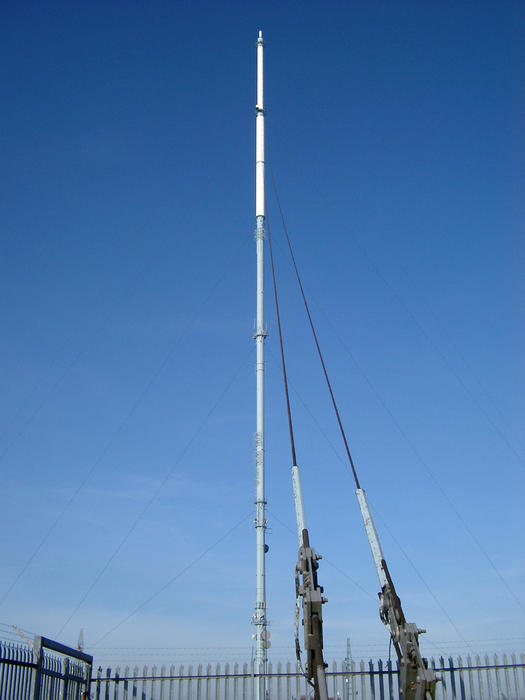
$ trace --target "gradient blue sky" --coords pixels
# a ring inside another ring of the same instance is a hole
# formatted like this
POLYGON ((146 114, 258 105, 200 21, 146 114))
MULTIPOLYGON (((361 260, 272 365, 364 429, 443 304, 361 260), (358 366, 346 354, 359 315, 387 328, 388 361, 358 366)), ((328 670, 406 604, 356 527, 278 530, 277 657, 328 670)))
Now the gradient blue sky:
MULTIPOLYGON (((524 547, 524 362, 523 115, 524 5, 505 1, 490 3, 415 2, 119 3, 3 3, 1 11, 2 255, 1 513, 0 621, 75 644, 80 628, 97 659, 160 658, 154 647, 173 647, 169 658, 248 658, 255 591, 253 441, 255 422, 253 323, 255 313, 254 196, 255 38, 262 27, 266 42, 267 149, 350 442, 407 616, 429 630, 422 642, 425 653, 518 650, 525 648, 524 547), (171 580, 171 584, 124 623, 129 615, 171 580)), ((325 638, 328 656, 342 655, 349 636, 356 656, 387 656, 388 636, 377 617, 377 582, 341 445, 284 247, 272 191, 268 203, 275 243, 297 439, 312 544, 326 557, 319 574, 328 596, 325 638)), ((296 549, 287 438, 273 306, 268 295, 267 388, 268 606, 275 659, 291 657, 296 549)))

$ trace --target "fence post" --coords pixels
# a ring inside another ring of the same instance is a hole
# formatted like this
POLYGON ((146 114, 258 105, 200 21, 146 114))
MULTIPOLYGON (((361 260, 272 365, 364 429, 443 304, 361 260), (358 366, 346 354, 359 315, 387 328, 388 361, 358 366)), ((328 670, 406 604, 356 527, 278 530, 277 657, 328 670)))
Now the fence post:
POLYGON ((360 669, 361 691, 361 695, 362 699, 367 697, 366 689, 365 668, 365 664, 363 660, 361 660, 360 663, 360 669))
POLYGON ((258 669, 258 683, 259 693, 258 698, 265 698, 266 679, 265 676, 266 671, 265 664, 260 663, 258 669))
POLYGON ((153 665, 151 671, 151 679, 150 694, 151 698, 155 697, 157 688, 156 677, 157 668, 156 665, 153 665))
POLYGON ((178 692, 177 696, 178 700, 183 700, 183 679, 182 677, 184 673, 183 665, 180 665, 179 668, 178 692))
POLYGON ((146 665, 143 667, 142 674, 141 695, 141 696, 140 700, 146 700, 147 696, 147 690, 146 683, 147 685, 146 677, 148 674, 148 668, 146 665))
POLYGON ((110 700, 110 685, 111 673, 112 669, 108 666, 106 669, 105 694, 104 692, 105 700, 110 700))
POLYGON ((516 664, 517 664, 517 659, 515 653, 511 653, 511 661, 513 665, 513 672, 515 688, 516 696, 518 699, 520 691, 520 686, 516 664))
POLYGON ((373 660, 369 659, 369 680, 372 700, 375 700, 376 696, 375 689, 374 671, 373 660))
POLYGON ((510 678, 508 666, 508 659, 506 654, 503 654, 504 674, 505 679, 506 693, 507 697, 509 697, 511 692, 510 678))
POLYGON ((390 700, 394 699, 394 688, 393 677, 392 662, 390 657, 387 662, 388 684, 388 696, 390 700))
POLYGON ((475 659, 475 664, 477 668, 476 671, 477 682, 477 686, 479 691, 479 696, 482 700, 484 697, 484 685, 481 666, 480 656, 476 654, 475 659))
POLYGON ((379 658, 378 662, 379 684, 380 700, 385 700, 384 689, 383 661, 379 658))
POLYGON ((244 663, 243 667, 243 671, 242 694, 242 700, 248 700, 248 667, 247 663, 244 663))
POLYGON ((202 672, 202 666, 200 663, 197 668, 197 700, 201 700, 202 672))
POLYGON ((99 666, 97 672, 96 691, 95 700, 100 700, 100 686, 101 682, 102 666, 99 666))
MULTIPOLYGON (((24 676, 24 683, 22 689, 22 697, 30 697, 32 676, 33 676, 33 670, 31 666, 30 666, 25 669, 24 676)), ((24 661, 30 663, 34 663, 33 652, 32 647, 24 650, 23 657, 24 661)), ((1 687, 0 689, 0 697, 1 695, 1 687)))
POLYGON ((348 657, 345 657, 342 662, 342 674, 343 672, 342 680, 343 700, 349 700, 350 696, 349 688, 350 682, 349 669, 350 661, 348 657))
POLYGON ((233 696, 233 700, 238 700, 238 683, 239 679, 238 677, 239 671, 239 667, 237 662, 236 664, 235 662, 233 671, 234 675, 234 685, 233 696))
POLYGON ((493 690, 492 677, 490 668, 490 660, 488 656, 489 655, 485 655, 485 661, 486 671, 488 691, 488 700, 494 700, 493 695, 493 690))
POLYGON ((191 663, 188 667, 187 674, 187 693, 185 697, 188 698, 192 698, 192 692, 194 673, 192 664, 191 663))
POLYGON ((123 688, 123 700, 128 700, 128 694, 129 682, 128 678, 130 674, 129 670, 129 666, 124 667, 124 676, 125 678, 123 688))
POLYGON ((205 700, 210 700, 211 698, 211 679, 210 677, 212 674, 211 664, 208 664, 206 668, 206 685, 205 700))
POLYGON ((63 661, 63 679, 61 691, 61 696, 60 696, 62 700, 67 700, 68 696, 69 673, 70 665, 70 660, 66 657, 63 661))
POLYGON ((220 677, 221 673, 220 664, 216 664, 216 675, 215 696, 215 700, 220 700, 220 677))
POLYGON ((355 689, 356 675, 356 666, 355 662, 352 658, 350 661, 350 684, 349 688, 350 692, 350 697, 353 698, 358 694, 355 689))
POLYGON ((120 666, 116 666, 114 673, 113 696, 113 700, 119 700, 119 695, 120 695, 119 691, 120 671, 120 666))
POLYGON ((32 700, 40 700, 40 695, 43 658, 42 637, 37 635, 34 640, 33 648, 34 664, 35 662, 34 681, 32 700))
POLYGON ((160 689, 159 700, 164 700, 165 682, 166 672, 166 668, 164 664, 161 666, 160 673, 161 678, 160 685, 160 689))
POLYGON ((139 670, 137 665, 136 664, 133 670, 133 677, 132 696, 133 700, 137 700, 138 690, 138 680, 139 670))
POLYGON ((453 700, 457 699, 456 685, 456 681, 455 674, 454 675, 455 668, 454 663, 452 657, 448 657, 448 661, 450 672, 450 680, 452 691, 452 696, 453 700))
POLYGON ((497 655, 494 655, 493 659, 494 659, 495 670, 496 684, 496 689, 498 700, 501 696, 501 682, 500 675, 499 660, 497 655))
POLYGON ((474 684, 472 666, 472 659, 469 653, 467 656, 468 675, 469 683, 469 688, 470 698, 474 697, 475 690, 474 689, 474 684))
POLYGON ((461 700, 466 700, 465 691, 464 675, 463 668, 463 661, 461 656, 458 656, 457 663, 458 670, 459 674, 459 681, 461 700))
MULTIPOLYGON (((12 694, 12 690, 14 683, 14 674, 11 673, 7 673, 5 679, 5 685, 3 684, 1 685, 3 686, 0 690, 5 691, 5 696, 9 698, 12 694)), ((7 652, 7 658, 11 660, 11 659, 16 658, 16 650, 15 652, 11 646, 7 652)), ((2 698, 4 694, 2 691, 2 698)))
POLYGON ((175 668, 173 664, 172 664, 169 671, 170 675, 169 690, 169 700, 174 700, 174 682, 175 668))
MULTIPOLYGON (((92 674, 93 669, 92 666, 92 660, 91 663, 87 666, 86 670, 85 679, 85 697, 89 700, 91 697, 92 674)), ((81 692, 80 698, 83 697, 81 692)))

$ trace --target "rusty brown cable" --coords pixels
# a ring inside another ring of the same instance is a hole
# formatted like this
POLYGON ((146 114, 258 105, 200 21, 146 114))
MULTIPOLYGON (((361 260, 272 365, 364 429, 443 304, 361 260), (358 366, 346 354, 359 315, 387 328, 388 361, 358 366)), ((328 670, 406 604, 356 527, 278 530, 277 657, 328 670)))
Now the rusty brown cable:
POLYGON ((296 455, 293 428, 289 395, 287 376, 284 352, 283 340, 281 324, 276 280, 274 260, 271 239, 271 230, 268 215, 266 215, 267 228, 268 232, 268 244, 270 256, 272 275, 273 288, 280 346, 281 362, 286 403, 290 440, 290 444, 292 456, 292 465, 296 467, 296 455))
POLYGON ((338 423, 356 485, 357 489, 361 488, 344 429, 342 423, 337 405, 318 340, 317 334, 315 329, 302 283, 301 277, 299 273, 285 220, 277 190, 273 170, 270 164, 270 169, 273 187, 281 219, 293 265, 312 332, 319 357, 338 423))

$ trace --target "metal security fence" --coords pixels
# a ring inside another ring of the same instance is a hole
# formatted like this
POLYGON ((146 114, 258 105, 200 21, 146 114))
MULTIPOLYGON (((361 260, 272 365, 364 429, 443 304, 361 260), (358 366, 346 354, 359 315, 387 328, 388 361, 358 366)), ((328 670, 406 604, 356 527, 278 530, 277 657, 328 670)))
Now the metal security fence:
POLYGON ((82 700, 89 697, 91 681, 92 657, 81 652, 44 637, 35 637, 32 646, 0 641, 0 700, 82 700))
MULTIPOLYGON (((156 667, 100 669, 92 682, 92 697, 96 700, 254 700, 256 684, 263 679, 268 700, 306 700, 312 697, 312 690, 295 664, 285 663, 269 663, 266 674, 256 673, 254 663, 211 665, 156 667)), ((430 659, 429 662, 441 679, 437 687, 436 700, 525 700, 525 654, 496 656, 484 656, 430 659)), ((380 661, 331 663, 327 670, 329 696, 335 700, 400 700, 397 664, 380 661)))

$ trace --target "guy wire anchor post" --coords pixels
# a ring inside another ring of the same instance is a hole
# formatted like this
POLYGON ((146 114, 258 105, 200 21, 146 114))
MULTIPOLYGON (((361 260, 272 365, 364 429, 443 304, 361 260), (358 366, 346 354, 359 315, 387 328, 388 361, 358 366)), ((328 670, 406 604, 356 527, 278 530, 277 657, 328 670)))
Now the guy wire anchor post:
POLYGON ((438 678, 434 670, 428 667, 427 659, 422 657, 418 639, 419 635, 425 633, 426 629, 421 629, 414 623, 407 623, 402 607, 401 601, 396 591, 385 560, 382 557, 381 562, 382 569, 386 578, 386 583, 379 594, 380 602, 380 617, 382 621, 390 630, 393 644, 399 662, 400 684, 400 694, 403 700, 434 700, 438 678))
POLYGON ((298 560, 296 568, 297 594, 302 597, 304 636, 304 646, 307 654, 306 677, 313 686, 315 700, 328 700, 327 685, 325 671, 326 666, 323 656, 322 611, 322 605, 328 601, 322 596, 323 588, 318 585, 317 578, 318 560, 323 558, 310 547, 308 529, 302 529, 302 545, 299 549, 298 560), (297 581, 302 575, 302 582, 297 581))
POLYGON ((428 668, 428 662, 421 654, 418 637, 426 631, 418 628, 416 624, 407 622, 403 610, 400 599, 396 591, 384 557, 379 539, 364 490, 357 488, 356 494, 381 588, 379 595, 380 606, 379 611, 381 620, 389 630, 391 638, 399 663, 399 675, 400 697, 404 700, 434 700, 436 691, 436 684, 438 680, 434 669, 428 668))

